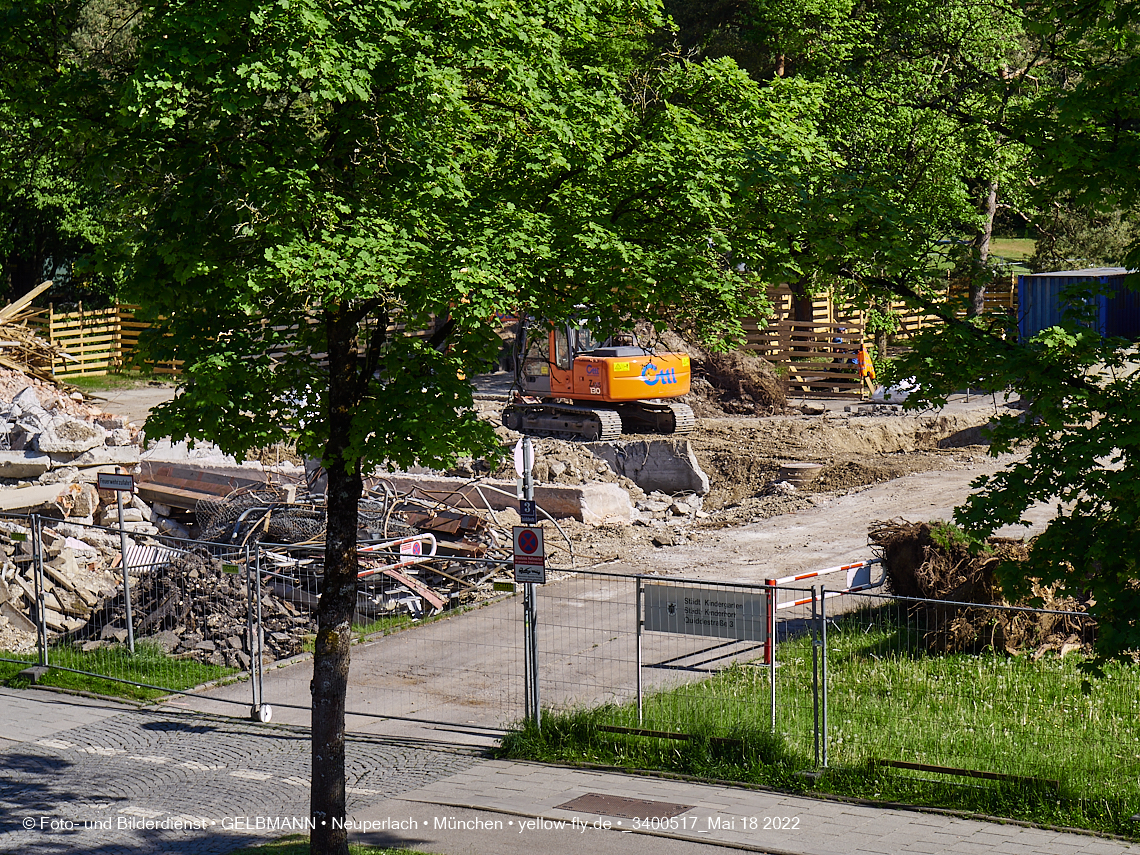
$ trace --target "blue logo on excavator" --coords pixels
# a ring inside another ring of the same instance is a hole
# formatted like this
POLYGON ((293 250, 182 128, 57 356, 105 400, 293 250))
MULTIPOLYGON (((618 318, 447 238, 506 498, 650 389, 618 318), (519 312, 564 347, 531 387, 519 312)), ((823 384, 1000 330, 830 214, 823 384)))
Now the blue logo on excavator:
POLYGON ((675 368, 671 368, 664 371, 660 371, 657 366, 650 362, 644 366, 641 376, 645 383, 651 387, 660 383, 663 385, 674 384, 678 382, 675 368))

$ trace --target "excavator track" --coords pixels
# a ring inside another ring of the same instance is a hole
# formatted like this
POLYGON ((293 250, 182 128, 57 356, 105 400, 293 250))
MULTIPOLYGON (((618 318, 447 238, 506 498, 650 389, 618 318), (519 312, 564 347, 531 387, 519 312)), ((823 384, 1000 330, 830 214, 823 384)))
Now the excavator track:
POLYGON ((550 403, 521 403, 508 406, 503 413, 503 424, 508 428, 528 435, 566 439, 579 439, 589 441, 606 441, 618 438, 622 430, 622 417, 614 410, 550 403))
POLYGON ((621 416, 624 432, 637 433, 651 432, 678 435, 688 434, 694 429, 696 422, 694 413, 688 405, 682 403, 637 401, 618 405, 617 410, 621 416))

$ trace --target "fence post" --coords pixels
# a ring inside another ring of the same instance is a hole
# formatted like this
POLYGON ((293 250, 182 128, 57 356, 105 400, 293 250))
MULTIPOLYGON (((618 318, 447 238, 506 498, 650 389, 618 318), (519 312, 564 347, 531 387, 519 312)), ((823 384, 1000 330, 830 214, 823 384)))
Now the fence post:
POLYGON ((775 616, 777 602, 775 580, 770 579, 766 581, 767 589, 767 625, 765 653, 766 661, 769 666, 770 688, 770 727, 773 734, 776 730, 776 679, 775 675, 776 663, 775 649, 776 645, 775 616))
POLYGON ((251 671, 250 678, 253 685, 254 703, 251 713, 251 720, 267 724, 271 719, 272 707, 264 702, 263 669, 263 639, 264 635, 261 590, 261 562, 262 550, 259 542, 252 558, 250 553, 251 547, 247 542, 246 553, 247 582, 253 586, 251 591, 257 654, 255 665, 251 655, 251 671))
POLYGON ((255 721, 260 703, 258 683, 256 679, 255 652, 256 647, 255 634, 258 630, 253 620, 254 608, 253 600, 254 594, 253 572, 249 552, 249 543, 246 544, 245 569, 246 592, 247 598, 247 646, 249 651, 250 663, 249 667, 251 688, 251 704, 250 717, 255 721))
POLYGON ((122 334, 122 311, 117 297, 114 302, 114 340, 112 358, 112 365, 121 370, 126 363, 123 357, 122 334))
POLYGON ((816 589, 812 587, 812 654, 813 676, 813 708, 814 722, 813 726, 814 742, 815 768, 820 768, 820 685, 819 676, 820 652, 822 645, 820 638, 819 613, 816 589))
POLYGON ((38 515, 33 515, 31 519, 31 527, 33 562, 34 569, 33 574, 36 608, 37 642, 40 667, 48 666, 45 590, 44 579, 41 519, 38 515))
POLYGON ((531 685, 533 678, 531 671, 530 638, 530 593, 529 586, 524 583, 523 594, 523 637, 524 671, 524 718, 528 723, 532 718, 532 694, 531 685))
POLYGON ((634 580, 636 588, 636 612, 635 616, 636 626, 636 685, 638 720, 639 726, 643 725, 643 687, 642 666, 643 662, 642 639, 643 622, 642 615, 642 602, 643 590, 641 576, 635 576, 634 580))
MULTIPOLYGON (((129 652, 133 655, 135 651, 131 596, 128 561, 127 539, 124 521, 124 508, 122 495, 123 491, 116 489, 121 553, 121 564, 125 603, 125 613, 128 635, 128 644, 129 652)), ((116 472, 121 472, 120 468, 116 466, 116 472)))
POLYGON ((820 624, 821 644, 823 653, 821 664, 821 693, 822 699, 821 722, 821 750, 822 766, 826 768, 828 764, 828 704, 827 681, 827 661, 828 657, 827 638, 826 595, 826 587, 821 585, 820 590, 820 624))

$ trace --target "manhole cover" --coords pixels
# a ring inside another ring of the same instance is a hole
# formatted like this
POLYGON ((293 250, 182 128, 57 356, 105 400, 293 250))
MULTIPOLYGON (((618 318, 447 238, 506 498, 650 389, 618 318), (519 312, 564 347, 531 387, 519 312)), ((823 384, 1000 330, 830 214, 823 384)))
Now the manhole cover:
POLYGON ((691 809, 694 806, 593 793, 588 793, 556 807, 562 809, 584 813, 633 819, 638 818, 646 819, 675 817, 691 809))

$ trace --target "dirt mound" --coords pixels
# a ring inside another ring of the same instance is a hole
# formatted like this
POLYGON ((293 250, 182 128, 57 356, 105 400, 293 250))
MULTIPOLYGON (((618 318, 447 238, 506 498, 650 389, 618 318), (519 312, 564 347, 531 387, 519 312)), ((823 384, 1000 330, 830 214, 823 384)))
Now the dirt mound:
POLYGON ((687 352, 691 357, 692 381, 690 393, 680 399, 691 406, 698 417, 720 417, 728 415, 744 415, 759 416, 783 413, 786 408, 785 385, 767 360, 750 351, 737 350, 721 353, 711 352, 672 333, 665 333, 656 346, 687 352))
MULTIPOLYGON (((1068 615, 1043 612, 1023 612, 986 606, 1009 606, 993 573, 1001 562, 1026 562, 1032 544, 1009 538, 989 538, 983 550, 973 550, 961 531, 946 523, 913 523, 902 520, 872 523, 868 537, 883 559, 892 590, 898 596, 937 601, 917 604, 911 612, 918 618, 925 648, 935 652, 975 652, 988 648, 1013 654, 1033 649, 1035 658, 1049 650, 1090 652, 1095 635, 1095 623, 1068 615)), ((1071 598, 1057 598, 1050 589, 1036 588, 1034 593, 1044 599, 1047 609, 1059 611, 1086 611, 1083 604, 1071 598)))

